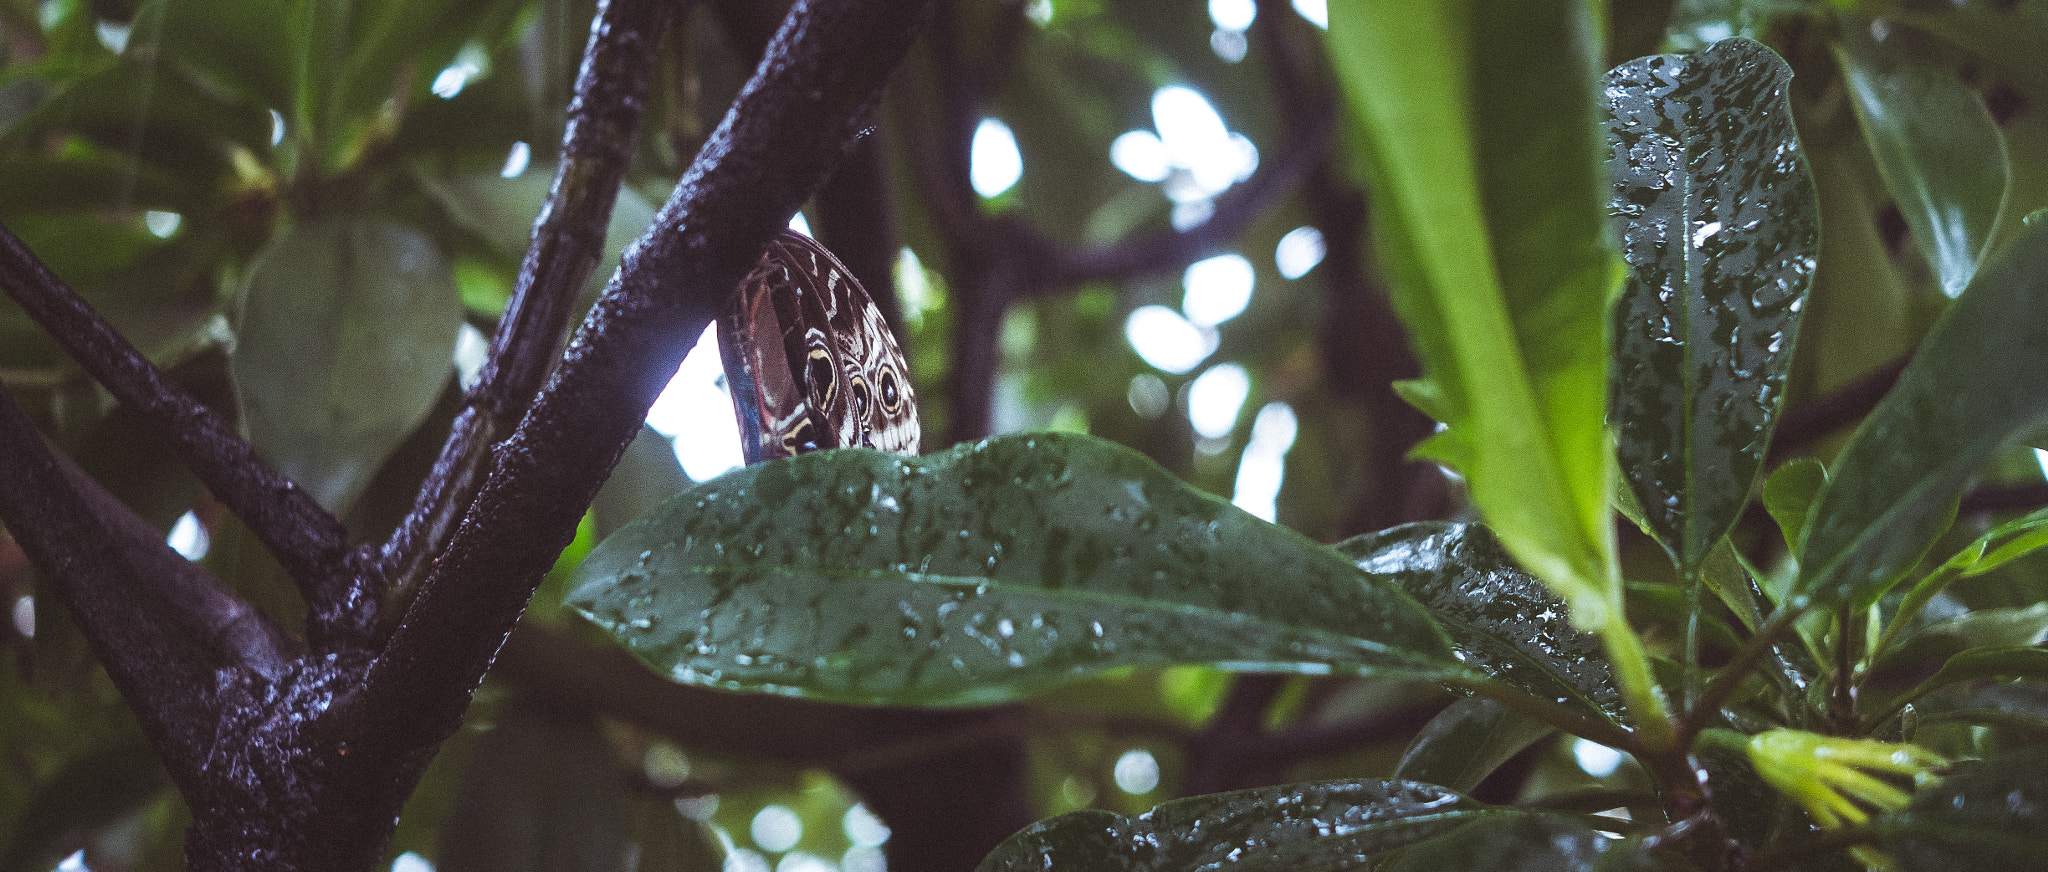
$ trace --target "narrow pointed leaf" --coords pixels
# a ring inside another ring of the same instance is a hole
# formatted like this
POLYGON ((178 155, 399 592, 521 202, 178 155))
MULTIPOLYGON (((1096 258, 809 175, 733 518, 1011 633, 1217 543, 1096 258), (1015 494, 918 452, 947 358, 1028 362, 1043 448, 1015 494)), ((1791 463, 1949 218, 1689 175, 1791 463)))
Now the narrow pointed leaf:
POLYGON ((1613 386, 1622 470, 1659 538, 1687 570, 1698 567, 1741 512, 1759 472, 1780 405, 1818 247, 1818 207, 1786 97, 1791 68, 1770 50, 1750 40, 1729 38, 1696 55, 1660 55, 1633 60, 1610 71, 1607 82, 1615 222, 1629 269, 1617 315, 1613 386))
POLYGON ((1608 442, 1605 434, 1606 322, 1619 267, 1605 233, 1606 179, 1599 162, 1596 42, 1588 5, 1574 0, 1525 0, 1484 4, 1460 0, 1449 3, 1332 3, 1329 42, 1375 191, 1376 221, 1391 271, 1393 299, 1422 359, 1424 378, 1403 389, 1448 426, 1417 450, 1464 472, 1475 504, 1522 564, 1562 590, 1594 621, 1619 601, 1608 507, 1608 442))
POLYGON ((737 689, 768 690, 835 700, 913 704, 964 704, 1010 699, 1066 679, 1126 665, 1217 662, 1238 668, 1315 672, 1437 674, 1462 670, 1437 624, 1392 578, 1362 573, 1341 554, 1195 490, 1132 450, 1090 437, 1048 434, 1002 437, 918 459, 857 449, 823 452, 737 470, 681 495, 602 542, 576 571, 569 603, 620 639, 642 659, 680 681, 737 689))
POLYGON ((2048 422, 2048 225, 2026 227, 1943 314, 1892 391, 1866 419, 1834 465, 1800 548, 1800 574, 1792 590, 1821 607, 1848 600, 1860 607, 1872 602, 1914 565, 1949 522, 1962 489, 1984 462, 2048 422))
POLYGON ((1440 622, 1467 663, 1493 677, 1542 698, 1577 706, 1590 715, 1619 723, 1623 706, 1599 639, 1572 626, 1564 603, 1533 576, 1519 569, 1487 527, 1424 521, 1350 539, 1336 547, 1373 576, 1393 578, 1440 622))
POLYGON ((1868 22, 1854 17, 1844 20, 1844 38, 1835 44, 1850 98, 1885 185, 1904 217, 1916 247, 1932 268, 1943 291, 1951 298, 1961 294, 1988 253, 2008 194, 2011 172, 2004 136, 1981 99, 1950 71, 1900 58, 1868 37, 1868 22))
POLYGON ((427 238, 411 228, 392 223, 336 220, 305 224, 269 244, 250 271, 231 365, 251 441, 271 462, 330 509, 342 512, 369 481, 387 454, 424 418, 447 381, 461 313, 451 268, 427 238))
POLYGON ((1129 817, 1098 810, 1079 811, 1034 824, 1005 841, 982 862, 978 872, 1018 872, 1053 869, 1086 869, 1101 872, 1160 872, 1227 867, 1235 872, 1362 866, 1394 849, 1428 839, 1483 817, 1520 813, 1493 809, 1437 787, 1409 782, 1368 780, 1284 785, 1196 797, 1163 804, 1143 814, 1129 817))

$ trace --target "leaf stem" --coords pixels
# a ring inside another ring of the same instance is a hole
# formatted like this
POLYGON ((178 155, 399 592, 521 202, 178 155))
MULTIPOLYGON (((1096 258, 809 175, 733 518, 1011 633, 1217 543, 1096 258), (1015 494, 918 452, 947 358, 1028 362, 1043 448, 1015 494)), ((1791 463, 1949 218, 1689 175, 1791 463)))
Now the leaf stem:
POLYGON ((1642 745, 1649 753, 1659 753, 1682 747, 1673 728, 1667 707, 1659 693, 1642 640, 1621 616, 1624 612, 1618 602, 1610 607, 1610 616, 1598 632, 1607 651, 1616 682, 1624 703, 1632 718, 1642 745))

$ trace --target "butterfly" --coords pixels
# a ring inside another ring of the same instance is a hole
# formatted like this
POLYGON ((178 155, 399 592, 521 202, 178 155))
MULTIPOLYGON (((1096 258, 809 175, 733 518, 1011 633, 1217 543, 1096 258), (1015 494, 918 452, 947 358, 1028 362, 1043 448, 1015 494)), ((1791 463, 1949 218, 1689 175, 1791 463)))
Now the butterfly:
POLYGON ((750 464, 828 448, 867 447, 915 455, 921 439, 914 394, 907 376, 907 364, 882 314, 849 270, 823 246, 801 233, 785 229, 770 245, 718 319, 721 356, 740 428, 745 461, 750 464))

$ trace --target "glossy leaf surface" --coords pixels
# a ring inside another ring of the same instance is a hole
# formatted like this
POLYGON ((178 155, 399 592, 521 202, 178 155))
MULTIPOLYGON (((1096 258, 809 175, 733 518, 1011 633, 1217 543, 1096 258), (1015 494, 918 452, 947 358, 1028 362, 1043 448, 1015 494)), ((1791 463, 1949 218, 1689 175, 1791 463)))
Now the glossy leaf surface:
POLYGON ((1466 662, 1494 678, 1520 688, 1537 697, 1573 705, 1591 715, 1620 722, 1621 700, 1598 639, 1573 627, 1563 601, 1531 575, 1518 568, 1488 528, 1479 525, 1421 522, 1347 540, 1336 546, 1368 573, 1395 579, 1442 624, 1466 662))
POLYGON ((1849 96, 1887 189, 1903 213, 1915 246, 1933 269, 1943 291, 1951 298, 1961 294, 1988 253, 2010 187, 2011 169, 2003 135, 1981 99, 1950 71, 1902 58, 1867 37, 1868 21, 1845 19, 1843 39, 1835 45, 1849 96))
POLYGON ((1918 560, 1949 522, 1960 493, 1972 474, 2002 449, 2048 422, 2048 225, 2025 228, 1939 320, 1892 391, 1866 419, 1834 465, 1800 548, 1800 574, 1793 589, 1821 607, 1847 599, 1860 606, 1875 600, 1918 560))
POLYGON ((303 225, 272 242, 251 268, 231 365, 251 441, 271 462, 330 509, 343 511, 368 482, 382 460, 424 417, 447 382, 460 315, 458 295, 449 266, 429 240, 411 228, 391 223, 336 220, 303 225))
POLYGON ((1474 503, 1522 564, 1572 598, 1583 619, 1596 622, 1618 604, 1605 430, 1606 321, 1619 269, 1606 235, 1607 182, 1601 168, 1593 23, 1583 2, 1531 0, 1482 5, 1465 3, 1332 3, 1329 40, 1359 142, 1370 159, 1378 229, 1393 281, 1393 299, 1422 361, 1424 378, 1405 385, 1404 396, 1448 426, 1418 450, 1465 473, 1474 503), (1497 75, 1502 58, 1512 58, 1513 75, 1497 75))
POLYGON ((1480 698, 1466 698, 1455 701, 1423 727, 1407 748, 1394 774, 1398 778, 1438 785, 1456 791, 1470 791, 1507 760, 1540 739, 1555 731, 1555 727, 1513 714, 1498 702, 1480 698))
POLYGON ((1076 812, 1036 823, 1005 841, 980 864, 979 872, 1019 872, 1055 869, 1087 869, 1108 872, 1163 872, 1227 866, 1234 871, 1351 867, 1486 816, 1512 814, 1478 804, 1437 787, 1410 782, 1369 780, 1284 785, 1183 799, 1129 817, 1095 809, 1076 812))
POLYGON ((965 704, 1014 698, 1057 681, 1120 666, 1214 662, 1238 668, 1313 672, 1438 674, 1461 670, 1436 622, 1390 577, 1362 573, 1340 554, 1193 489, 1134 451, 1091 437, 1046 434, 1002 437, 919 459, 864 450, 828 451, 742 468, 683 494, 604 541, 577 570, 569 602, 660 671, 689 683, 865 702, 965 704))
POLYGON ((1615 223, 1629 269, 1615 328, 1614 417, 1619 427, 1621 466, 1653 529, 1683 567, 1697 567, 1742 511, 1762 463, 1782 398, 1820 237, 1814 185, 1804 162, 1786 93, 1792 70, 1770 50, 1749 40, 1729 38, 1694 56, 1658 55, 1630 61, 1609 72, 1606 89, 1615 223))
POLYGON ((1932 787, 1919 791, 1905 810, 1872 823, 1886 836, 1879 844, 1908 872, 1965 869, 2038 869, 2048 853, 2048 747, 2033 747, 1969 764, 1932 787))
POLYGON ((1558 817, 1533 814, 1488 816, 1463 825, 1440 837, 1401 851, 1397 856, 1380 868, 1380 872, 1573 872, 1590 869, 1600 856, 1620 843, 1583 826, 1558 817))

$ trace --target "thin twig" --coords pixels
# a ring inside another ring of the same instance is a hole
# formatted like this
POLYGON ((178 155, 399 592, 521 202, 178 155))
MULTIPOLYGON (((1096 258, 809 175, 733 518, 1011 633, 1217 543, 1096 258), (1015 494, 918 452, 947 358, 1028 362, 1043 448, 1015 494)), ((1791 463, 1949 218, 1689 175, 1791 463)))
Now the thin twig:
POLYGON ((655 49, 673 5, 663 0, 609 0, 599 6, 569 109, 562 150, 548 201, 534 227, 533 239, 476 385, 472 387, 416 503, 383 548, 382 560, 399 601, 407 599, 452 535, 477 490, 491 447, 510 434, 557 357, 576 297, 602 255, 605 232, 642 120, 655 49))
POLYGON ((376 605, 363 577, 373 569, 352 559, 343 525, 307 492, 265 463, 231 425, 172 382, 73 291, 68 288, 11 232, 0 226, 0 284, 30 316, 118 400, 136 411, 160 439, 164 439, 221 503, 243 520, 295 581, 308 607, 306 632, 316 649, 360 642, 374 618, 376 605))

